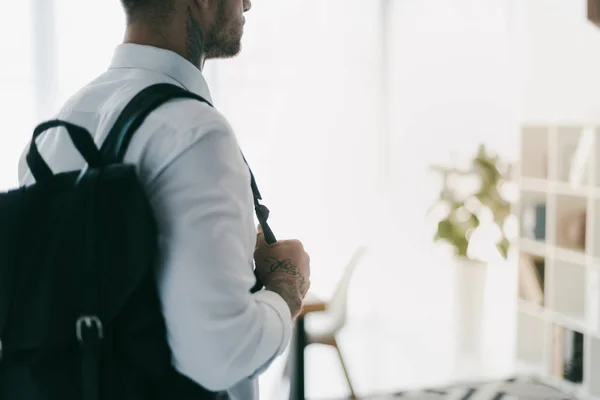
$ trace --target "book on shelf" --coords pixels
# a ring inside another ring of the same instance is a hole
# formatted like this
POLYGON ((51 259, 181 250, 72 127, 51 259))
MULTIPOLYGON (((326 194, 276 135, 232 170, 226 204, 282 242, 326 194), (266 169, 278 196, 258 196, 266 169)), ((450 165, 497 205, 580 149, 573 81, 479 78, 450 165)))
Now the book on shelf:
POLYGON ((540 241, 544 241, 546 237, 546 204, 542 203, 529 205, 523 207, 521 226, 521 235, 526 238, 540 241))
POLYGON ((544 260, 530 255, 521 255, 520 259, 519 274, 519 289, 521 298, 540 306, 544 306, 544 283, 545 275, 544 260))
POLYGON ((553 346, 552 373, 555 377, 562 378, 564 377, 564 370, 565 366, 564 359, 564 328, 554 324, 553 329, 553 346))
POLYGON ((583 381, 584 335, 578 332, 554 324, 553 329, 552 375, 559 378, 575 383, 580 383, 583 381))
POLYGON ((577 332, 566 329, 564 331, 564 350, 563 354, 564 362, 564 379, 576 383, 580 383, 583 381, 584 335, 578 332, 577 332))

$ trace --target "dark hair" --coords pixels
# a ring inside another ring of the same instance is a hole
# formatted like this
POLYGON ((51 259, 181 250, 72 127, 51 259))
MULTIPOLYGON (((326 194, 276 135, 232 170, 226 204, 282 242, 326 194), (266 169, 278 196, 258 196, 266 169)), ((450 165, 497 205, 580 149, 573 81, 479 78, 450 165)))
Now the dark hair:
POLYGON ((166 17, 170 15, 174 8, 174 0, 120 0, 124 9, 129 23, 142 18, 147 18, 158 19, 166 17))

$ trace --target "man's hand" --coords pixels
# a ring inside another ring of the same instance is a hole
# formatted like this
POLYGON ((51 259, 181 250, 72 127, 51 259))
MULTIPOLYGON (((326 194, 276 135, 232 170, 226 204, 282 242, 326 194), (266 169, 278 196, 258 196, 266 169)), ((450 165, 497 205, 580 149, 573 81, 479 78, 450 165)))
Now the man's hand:
POLYGON ((261 230, 259 229, 256 248, 254 255, 258 279, 264 284, 266 289, 278 293, 287 302, 293 318, 297 317, 301 310, 303 300, 310 286, 310 259, 301 242, 296 240, 287 240, 268 245, 265 240, 261 230))

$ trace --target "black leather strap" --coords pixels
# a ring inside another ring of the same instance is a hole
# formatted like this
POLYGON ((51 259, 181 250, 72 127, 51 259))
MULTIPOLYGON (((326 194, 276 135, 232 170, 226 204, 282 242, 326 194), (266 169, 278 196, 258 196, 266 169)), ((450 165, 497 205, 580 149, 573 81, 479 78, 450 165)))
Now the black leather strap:
POLYGON ((35 179, 39 182, 50 178, 54 175, 49 167, 40 154, 36 144, 36 139, 44 132, 49 129, 57 127, 65 127, 74 145, 88 164, 90 168, 97 168, 102 166, 102 159, 99 151, 96 146, 90 133, 84 128, 65 121, 57 120, 50 120, 39 125, 35 128, 28 152, 26 157, 26 161, 35 179))
POLYGON ((122 163, 129 144, 134 134, 148 116, 153 111, 170 100, 179 99, 194 99, 205 103, 212 107, 211 103, 202 97, 175 85, 162 83, 150 86, 144 89, 133 98, 127 105, 118 118, 108 135, 101 149, 102 156, 107 163, 122 163))
POLYGON ((99 277, 99 256, 97 251, 98 245, 98 216, 105 214, 99 212, 96 205, 103 204, 97 200, 101 197, 98 176, 88 176, 79 182, 80 187, 81 199, 87 202, 84 206, 88 213, 85 226, 86 232, 81 232, 87 238, 84 251, 84 259, 78 271, 80 275, 78 282, 79 283, 80 317, 76 323, 76 336, 79 342, 81 350, 82 384, 82 400, 98 400, 100 393, 99 377, 100 361, 100 348, 104 333, 104 328, 99 317, 100 306, 99 277))
POLYGON ((277 241, 275 236, 273 232, 267 222, 270 214, 270 210, 264 205, 260 203, 262 197, 258 188, 254 175, 251 170, 248 163, 242 153, 245 162, 249 169, 251 178, 251 187, 253 194, 254 203, 255 209, 255 213, 263 230, 265 240, 268 244, 272 244, 277 241))
MULTIPOLYGON (((135 132, 139 128, 150 113, 170 100, 179 99, 194 99, 214 107, 211 103, 202 97, 183 88, 172 84, 160 83, 148 87, 139 92, 127 105, 117 119, 101 149, 102 157, 106 163, 122 163, 129 144, 135 132)), ((251 178, 251 185, 257 218, 263 230, 267 243, 271 244, 277 241, 268 223, 269 212, 268 208, 260 203, 262 198, 250 167, 249 167, 251 178)), ((263 286, 257 278, 257 284, 252 288, 252 292, 259 291, 263 286)))

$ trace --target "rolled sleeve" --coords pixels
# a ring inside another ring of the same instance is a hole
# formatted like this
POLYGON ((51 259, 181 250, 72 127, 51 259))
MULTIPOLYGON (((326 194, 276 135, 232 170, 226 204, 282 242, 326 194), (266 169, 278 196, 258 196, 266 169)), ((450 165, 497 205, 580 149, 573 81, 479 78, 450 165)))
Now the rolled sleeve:
POLYGON ((256 234, 249 174, 234 137, 227 125, 215 124, 196 128, 186 133, 165 134, 146 150, 145 159, 163 166, 149 168, 146 175, 151 199, 158 221, 162 256, 158 276, 159 286, 175 368, 209 390, 226 390, 246 378, 251 378, 265 369, 289 344, 292 328, 292 318, 286 303, 278 294, 266 291, 250 294, 250 288, 256 283, 252 268, 256 234))

